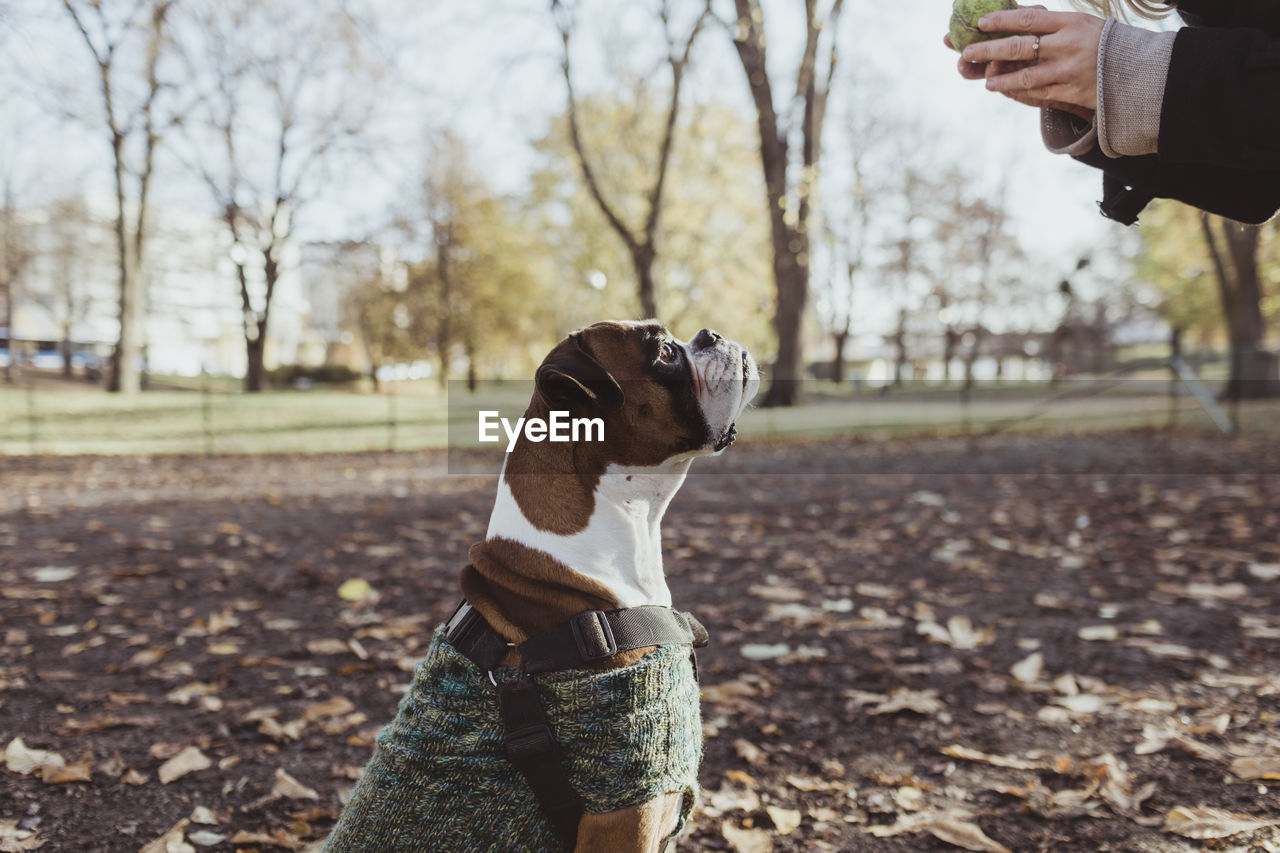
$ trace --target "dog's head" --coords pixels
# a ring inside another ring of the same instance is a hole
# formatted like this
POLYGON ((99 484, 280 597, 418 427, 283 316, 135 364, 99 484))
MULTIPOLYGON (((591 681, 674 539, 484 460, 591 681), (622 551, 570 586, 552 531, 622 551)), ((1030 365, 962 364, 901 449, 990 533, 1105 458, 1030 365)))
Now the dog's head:
POLYGON ((754 360, 744 347, 704 328, 687 343, 677 339, 658 321, 597 323, 570 334, 551 351, 536 373, 536 396, 550 410, 565 410, 576 418, 602 419, 608 461, 623 465, 654 466, 674 458, 718 453, 734 441, 736 421, 760 387, 759 371, 754 360))

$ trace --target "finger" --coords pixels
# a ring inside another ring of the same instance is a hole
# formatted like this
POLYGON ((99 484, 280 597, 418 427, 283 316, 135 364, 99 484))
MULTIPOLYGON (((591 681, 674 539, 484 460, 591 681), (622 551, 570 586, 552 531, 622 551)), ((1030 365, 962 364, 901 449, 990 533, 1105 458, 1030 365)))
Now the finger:
POLYGON ((1037 58, 1035 47, 1038 36, 1030 35, 1020 35, 1003 38, 976 42, 966 47, 962 54, 963 59, 970 62, 1009 61, 1030 61, 1037 58))
POLYGON ((986 87, 991 91, 1006 93, 1011 92, 1024 92, 1044 88, 1055 84, 1056 80, 1057 70, 1053 65, 1040 64, 1025 66, 1016 71, 996 76, 988 77, 986 81, 986 87))
POLYGON ((978 23, 979 29, 988 32, 1002 32, 1025 33, 1045 35, 1056 32, 1066 26, 1077 13, 1066 13, 1052 12, 1038 8, 1025 7, 1015 10, 999 11, 990 13, 982 17, 978 23))
POLYGON ((994 61, 986 64, 986 72, 985 76, 989 78, 1003 75, 1013 73, 1029 65, 1029 63, 1019 62, 994 61))
POLYGON ((988 64, 980 63, 973 63, 960 59, 958 63, 959 72, 963 78, 970 80, 979 80, 989 75, 988 64))

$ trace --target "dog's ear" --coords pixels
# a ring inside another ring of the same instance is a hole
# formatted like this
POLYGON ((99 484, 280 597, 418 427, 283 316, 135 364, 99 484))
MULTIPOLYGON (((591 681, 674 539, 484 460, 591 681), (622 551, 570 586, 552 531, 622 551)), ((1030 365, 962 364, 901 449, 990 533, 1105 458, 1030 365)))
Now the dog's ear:
POLYGON ((553 352, 536 371, 535 384, 537 393, 549 407, 580 405, 591 405, 607 413, 617 412, 624 404, 624 395, 618 382, 600 362, 582 348, 577 335, 573 335, 553 352))

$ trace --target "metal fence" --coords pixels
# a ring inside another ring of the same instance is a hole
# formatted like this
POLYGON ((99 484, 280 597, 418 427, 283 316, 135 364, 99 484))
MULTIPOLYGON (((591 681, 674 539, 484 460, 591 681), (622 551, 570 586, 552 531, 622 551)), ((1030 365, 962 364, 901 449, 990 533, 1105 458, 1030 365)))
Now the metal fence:
MULTIPOLYGON (((70 387, 29 371, 14 385, 0 384, 0 454, 213 454, 325 452, 476 447, 477 412, 489 408, 514 417, 522 413, 533 389, 530 382, 449 383, 447 392, 426 383, 388 383, 379 392, 317 389, 246 394, 227 384, 205 381, 185 390, 151 390, 131 398, 107 394, 94 386, 70 387)), ((1271 434, 1280 430, 1280 400, 1218 402, 1213 389, 1181 364, 1165 378, 1138 379, 1124 374, 1036 383, 979 382, 971 386, 910 382, 891 388, 814 381, 805 384, 806 405, 793 409, 757 409, 744 416, 740 431, 744 438, 845 435, 986 434, 1006 431, 1159 428, 1271 434)))

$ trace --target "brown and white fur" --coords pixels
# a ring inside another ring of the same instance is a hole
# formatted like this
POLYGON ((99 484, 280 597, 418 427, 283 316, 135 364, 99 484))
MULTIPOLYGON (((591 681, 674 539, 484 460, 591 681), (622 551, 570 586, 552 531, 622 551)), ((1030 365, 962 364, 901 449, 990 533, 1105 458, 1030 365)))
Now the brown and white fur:
MULTIPOLYGON (((673 603, 663 570, 660 522, 695 457, 719 454, 733 440, 735 422, 760 387, 757 365, 742 346, 704 328, 687 343, 676 340, 658 321, 598 323, 571 334, 549 354, 537 372, 536 389, 525 418, 546 418, 552 410, 605 420, 604 441, 567 443, 531 442, 521 436, 505 463, 485 541, 474 545, 460 580, 465 597, 508 642, 516 644, 587 609, 610 609, 673 603)), ((576 851, 648 852, 661 850, 678 817, 682 797, 672 792, 635 807, 581 818, 576 851)), ((624 666, 642 658, 647 648, 610 657, 602 666, 624 666)), ((506 662, 519 662, 514 651, 506 662)))

